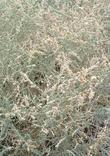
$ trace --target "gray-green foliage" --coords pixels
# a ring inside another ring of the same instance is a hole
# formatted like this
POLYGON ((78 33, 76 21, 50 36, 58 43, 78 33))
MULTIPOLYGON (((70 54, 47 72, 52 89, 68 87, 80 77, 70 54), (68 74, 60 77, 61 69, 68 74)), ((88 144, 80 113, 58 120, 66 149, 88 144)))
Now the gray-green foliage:
POLYGON ((1 0, 0 3, 0 155, 21 156, 42 156, 46 155, 53 156, 84 156, 89 155, 100 156, 110 155, 110 138, 109 134, 110 130, 110 122, 109 118, 110 114, 110 77, 110 60, 109 27, 110 23, 109 6, 109 0, 105 1, 101 0, 88 1, 62 0, 22 0, 1 0))

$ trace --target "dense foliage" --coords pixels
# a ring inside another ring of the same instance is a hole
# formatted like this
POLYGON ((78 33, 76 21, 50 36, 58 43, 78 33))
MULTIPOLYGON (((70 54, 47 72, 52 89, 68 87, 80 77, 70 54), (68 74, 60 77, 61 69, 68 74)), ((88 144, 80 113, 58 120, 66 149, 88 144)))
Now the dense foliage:
POLYGON ((0 0, 0 156, 110 156, 110 4, 109 0, 37 0, 0 0))

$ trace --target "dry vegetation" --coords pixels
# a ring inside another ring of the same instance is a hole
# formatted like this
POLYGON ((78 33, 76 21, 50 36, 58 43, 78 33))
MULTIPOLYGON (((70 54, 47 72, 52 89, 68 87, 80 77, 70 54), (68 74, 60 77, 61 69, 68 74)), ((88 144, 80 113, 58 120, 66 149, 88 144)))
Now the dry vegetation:
POLYGON ((110 156, 110 1, 108 0, 0 0, 0 156, 110 156))

